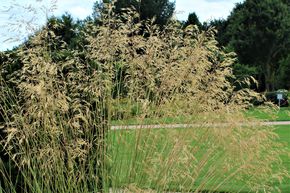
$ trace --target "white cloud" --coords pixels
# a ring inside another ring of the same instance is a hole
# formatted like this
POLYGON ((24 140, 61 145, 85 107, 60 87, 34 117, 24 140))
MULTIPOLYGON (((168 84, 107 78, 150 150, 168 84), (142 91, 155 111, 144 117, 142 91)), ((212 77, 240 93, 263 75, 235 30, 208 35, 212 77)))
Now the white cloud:
POLYGON ((80 18, 78 19, 83 19, 90 15, 92 11, 92 9, 84 8, 85 7, 76 6, 78 7, 74 7, 70 8, 68 12, 69 12, 75 17, 80 18))
POLYGON ((70 13, 73 17, 80 19, 84 19, 88 16, 92 14, 93 6, 94 2, 96 2, 96 0, 85 0, 81 1, 77 0, 58 0, 57 7, 58 7, 56 11, 55 10, 55 15, 59 16, 66 12, 70 13))
POLYGON ((214 19, 223 18, 227 18, 231 11, 234 7, 236 3, 244 1, 242 0, 176 0, 176 10, 177 12, 181 12, 183 14, 177 14, 177 18, 181 20, 186 20, 188 16, 189 13, 194 12, 196 13, 199 18, 200 21, 203 22, 208 21, 214 19))

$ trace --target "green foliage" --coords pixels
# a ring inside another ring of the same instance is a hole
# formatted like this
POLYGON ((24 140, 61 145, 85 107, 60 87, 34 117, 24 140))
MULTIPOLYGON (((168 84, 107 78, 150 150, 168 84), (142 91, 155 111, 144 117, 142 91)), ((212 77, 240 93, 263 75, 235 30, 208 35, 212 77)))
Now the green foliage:
POLYGON ((22 64, 18 56, 18 50, 16 49, 14 50, 4 52, 0 52, 0 61, 1 65, 0 67, 1 75, 3 79, 8 80, 13 72, 20 69, 22 66, 22 64))
POLYGON ((254 77, 258 73, 256 67, 244 65, 237 63, 234 66, 234 74, 235 74, 237 78, 249 77, 252 76, 254 77))
POLYGON ((275 84, 275 86, 277 89, 290 88, 290 82, 289 78, 290 70, 290 55, 287 56, 287 57, 281 60, 280 60, 279 64, 279 68, 277 74, 275 84))
POLYGON ((99 2, 97 1, 94 6, 94 11, 93 15, 98 18, 99 17, 101 13, 99 12, 104 12, 106 8, 105 8, 104 4, 108 4, 110 2, 114 2, 114 7, 113 11, 117 14, 121 14, 126 11, 125 10, 129 8, 133 8, 137 11, 140 16, 139 20, 150 20, 154 18, 155 18, 155 23, 161 26, 165 25, 171 18, 173 14, 175 7, 175 3, 168 0, 148 0, 144 1, 134 0, 118 0, 114 1, 108 0, 107 0, 99 2))
POLYGON ((189 25, 197 25, 201 30, 202 25, 199 20, 196 14, 197 13, 192 12, 194 13, 190 13, 188 16, 188 18, 184 25, 185 25, 185 27, 189 25))
POLYGON ((233 66, 233 72, 235 75, 234 83, 233 84, 235 85, 235 89, 238 90, 245 88, 257 89, 259 86, 258 82, 252 77, 256 77, 258 75, 258 71, 256 67, 246 65, 238 64, 240 63, 235 63, 233 66))
MULTIPOLYGON (((78 24, 73 20, 72 16, 66 13, 59 18, 53 17, 48 20, 47 24, 46 24, 48 28, 53 31, 56 37, 60 37, 61 38, 57 41, 61 42, 59 46, 63 45, 64 43, 68 45, 69 48, 75 48, 79 42, 77 42, 78 32, 76 31, 79 31, 79 24, 78 24)), ((61 48, 57 48, 55 49, 59 49, 61 48)))
POLYGON ((266 90, 273 90, 275 85, 275 78, 279 65, 279 61, 287 55, 290 49, 290 40, 289 36, 290 32, 290 7, 281 0, 268 0, 262 1, 252 0, 248 0, 243 3, 236 6, 228 20, 227 32, 226 32, 230 39, 230 44, 234 49, 238 56, 240 63, 252 66, 259 67, 260 73, 263 77, 259 78, 261 81, 264 77, 264 82, 260 82, 262 87, 265 86, 266 90))
POLYGON ((220 19, 214 19, 209 22, 204 24, 204 26, 206 29, 212 27, 214 27, 217 31, 217 33, 216 38, 219 43, 220 48, 221 47, 224 47, 228 45, 229 41, 227 34, 226 36, 227 30, 228 20, 220 19))

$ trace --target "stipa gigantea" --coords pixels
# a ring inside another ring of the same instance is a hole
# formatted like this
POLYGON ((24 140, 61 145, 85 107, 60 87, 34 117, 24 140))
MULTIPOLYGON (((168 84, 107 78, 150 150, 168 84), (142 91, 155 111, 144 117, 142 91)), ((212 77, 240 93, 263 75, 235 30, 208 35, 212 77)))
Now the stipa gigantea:
MULTIPOLYGON (((53 52, 53 48, 52 44, 57 40, 52 29, 44 28, 30 39, 29 47, 24 47, 20 48, 17 54, 21 61, 22 68, 14 73, 9 82, 15 86, 17 94, 14 103, 10 104, 21 107, 5 119, 6 129, 8 133, 7 137, 3 144, 9 154, 11 159, 15 162, 20 171, 23 179, 20 183, 22 192, 47 192, 51 191, 62 192, 78 192, 83 191, 87 192, 92 190, 103 189, 104 157, 105 130, 107 129, 107 115, 106 98, 105 96, 107 84, 96 71, 94 68, 79 62, 78 57, 72 57, 63 62, 55 63, 52 58, 53 52)), ((7 98, 7 92, 2 94, 7 98)), ((14 93, 8 93, 10 96, 14 93)), ((3 107, 7 107, 4 103, 3 107)))
POLYGON ((251 126, 243 127, 237 122, 248 122, 238 110, 250 104, 253 97, 258 97, 257 93, 246 89, 236 92, 228 79, 233 77, 231 66, 234 59, 232 53, 226 54, 219 49, 214 38, 214 31, 199 32, 191 26, 184 31, 174 21, 161 31, 149 21, 144 23, 136 23, 138 15, 134 12, 130 12, 125 16, 127 23, 117 19, 103 21, 103 28, 94 27, 93 31, 97 36, 88 36, 89 48, 89 56, 100 65, 104 65, 108 68, 121 63, 123 78, 121 83, 123 88, 119 90, 123 95, 113 97, 114 104, 118 107, 118 102, 126 99, 129 104, 135 103, 141 110, 137 116, 137 123, 144 124, 146 117, 153 118, 157 116, 166 117, 181 115, 194 115, 213 125, 211 129, 202 124, 198 126, 185 131, 147 130, 113 132, 112 143, 108 146, 112 153, 111 170, 112 186, 117 190, 121 187, 137 187, 145 190, 152 189, 158 192, 167 190, 192 191, 198 192, 204 190, 211 192, 223 190, 228 191, 259 191, 264 189, 268 191, 274 191, 276 187, 272 183, 279 180, 288 174, 283 168, 274 169, 273 165, 280 167, 280 154, 285 153, 282 145, 276 142, 277 136, 268 128, 263 128, 251 126), (215 126, 214 122, 226 122, 230 124, 222 128, 215 126), (146 35, 139 37, 140 27, 146 35), (233 184, 239 184, 232 188, 233 184))
MULTIPOLYGON (((23 65, 21 69, 15 72, 9 82, 16 87, 15 105, 18 109, 10 113, 6 120, 8 135, 3 142, 7 151, 20 170, 23 178, 21 182, 23 192, 96 192, 100 191, 157 192, 166 192, 179 191, 184 192, 247 191, 274 190, 273 182, 287 175, 279 162, 279 157, 283 150, 281 144, 275 142, 276 137, 269 128, 243 127, 236 123, 247 121, 237 110, 248 103, 255 92, 242 90, 236 93, 228 78, 233 78, 231 67, 233 59, 232 54, 226 54, 217 47, 213 30, 200 31, 191 25, 185 30, 174 20, 161 30, 151 21, 139 22, 138 15, 133 9, 120 17, 109 11, 103 14, 100 27, 88 22, 84 32, 87 44, 84 53, 79 53, 78 50, 70 51, 65 59, 55 60, 54 56, 56 52, 67 53, 65 44, 60 50, 54 50, 55 37, 52 29, 45 28, 30 39, 31 47, 19 49, 18 55, 23 65), (171 129, 120 131, 108 131, 113 117, 120 109, 131 118, 136 118, 139 124, 144 124, 146 118, 183 116, 184 117, 197 117, 200 126, 181 130, 171 129), (229 123, 224 129, 213 124, 221 121, 229 123), (212 123, 212 127, 207 127, 205 123, 212 123)), ((3 96, 8 97, 1 89, 3 96)))

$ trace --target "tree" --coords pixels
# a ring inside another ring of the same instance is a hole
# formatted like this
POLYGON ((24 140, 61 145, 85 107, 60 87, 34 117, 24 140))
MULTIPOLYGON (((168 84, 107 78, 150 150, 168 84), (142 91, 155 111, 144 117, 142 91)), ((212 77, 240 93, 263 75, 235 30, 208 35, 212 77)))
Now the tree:
POLYGON ((238 4, 229 17, 229 24, 227 27, 227 34, 230 40, 229 46, 232 47, 238 56, 240 63, 258 67, 259 72, 259 76, 258 78, 261 84, 261 88, 270 91, 275 89, 275 76, 279 67, 279 61, 285 58, 290 49, 290 6, 282 0, 266 0, 262 1, 258 0, 247 0, 242 4, 238 4))
POLYGON ((229 40, 227 36, 226 35, 226 29, 228 24, 228 20, 222 19, 213 19, 215 20, 211 20, 211 21, 204 24, 204 28, 208 29, 212 27, 214 27, 217 31, 216 38, 219 44, 219 46, 226 46, 229 42, 229 40))
MULTIPOLYGON (((142 20, 151 19, 155 18, 155 23, 160 25, 161 26, 165 25, 169 20, 172 16, 175 9, 175 3, 168 0, 117 0, 115 3, 115 13, 119 14, 123 12, 125 8, 131 8, 133 7, 140 15, 140 19, 142 20)), ((104 0, 102 1, 97 1, 94 6, 94 10, 93 15, 94 17, 98 17, 100 15, 99 11, 104 11, 104 4, 111 2, 111 0, 104 0)))
POLYGON ((290 88, 290 81, 289 77, 290 71, 290 54, 285 58, 280 61, 279 65, 278 74, 277 78, 275 87, 278 89, 281 89, 290 88))
POLYGON ((49 19, 46 25, 46 27, 50 28, 54 33, 56 37, 60 37, 61 38, 60 40, 64 42, 68 45, 69 48, 74 48, 79 45, 77 40, 79 35, 78 33, 80 26, 80 21, 74 21, 74 20, 70 14, 66 13, 60 17, 53 17, 49 19))
POLYGON ((200 22, 198 17, 194 11, 192 14, 191 12, 188 16, 188 18, 186 22, 185 23, 185 27, 189 25, 197 25, 200 29, 202 26, 201 22, 200 22))

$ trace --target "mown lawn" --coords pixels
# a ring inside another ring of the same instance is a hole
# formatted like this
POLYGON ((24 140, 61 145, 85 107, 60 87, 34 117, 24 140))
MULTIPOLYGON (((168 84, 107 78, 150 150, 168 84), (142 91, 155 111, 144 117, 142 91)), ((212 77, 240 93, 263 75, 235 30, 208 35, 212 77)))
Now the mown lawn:
MULTIPOLYGON (((157 124, 162 123, 162 124, 183 123, 194 123, 198 122, 203 121, 204 116, 203 115, 199 116, 189 116, 180 115, 178 116, 170 116, 158 118, 142 118, 140 121, 139 119, 135 117, 127 119, 121 120, 114 120, 112 121, 112 125, 129 125, 140 124, 141 121, 143 125, 144 124, 157 124)), ((272 108, 253 107, 253 108, 247 110, 243 112, 243 114, 250 118, 254 118, 265 121, 290 121, 290 107, 272 108)), ((221 120, 221 117, 217 119, 221 120)))
MULTIPOLYGON (((280 137, 280 141, 286 144, 287 145, 289 154, 290 154, 290 125, 286 125, 282 126, 275 126, 276 130, 275 131, 279 136, 280 137)), ((286 178, 280 186, 279 186, 283 193, 289 193, 290 191, 290 178, 287 179, 286 178)), ((288 156, 282 157, 282 160, 284 165, 287 169, 290 174, 290 155, 288 156)))
POLYGON ((256 108, 252 108, 246 111, 245 114, 246 116, 255 118, 263 120, 276 121, 290 121, 290 107, 272 108, 264 108, 254 107, 256 108))
MULTIPOLYGON (((127 130, 111 131, 110 136, 112 147, 111 146, 112 162, 114 164, 111 169, 114 179, 112 180, 113 186, 118 187, 126 186, 129 184, 134 184, 140 186, 145 189, 150 189, 160 188, 160 184, 158 184, 166 174, 172 182, 169 186, 163 186, 159 191, 166 189, 169 191, 180 191, 189 189, 193 190, 200 185, 200 183, 207 182, 202 186, 206 190, 211 189, 219 184, 218 177, 214 177, 208 178, 208 172, 211 170, 218 170, 223 164, 222 151, 215 159, 209 160, 204 166, 199 176, 193 185, 189 180, 190 176, 185 176, 181 179, 174 178, 177 170, 191 170, 191 168, 181 164, 180 166, 165 169, 163 165, 158 164, 160 160, 166 161, 166 166, 171 161, 170 156, 180 155, 178 153, 173 155, 171 151, 174 147, 172 139, 176 136, 190 136, 190 132, 189 129, 155 129, 148 131, 133 130, 129 131, 127 130), (153 176, 154 180, 148 181, 153 177, 149 174, 152 173, 157 176, 153 176), (217 168, 211 168, 211 165, 215 165, 217 168), (154 168, 154 162, 157 168, 154 168), (157 159, 153 159, 155 155, 157 159), (168 172, 170 173, 163 172, 163 170, 168 172), (150 164, 145 164, 150 162, 150 164)), ((228 179, 226 183, 219 187, 216 191, 225 192, 248 192, 249 190, 245 188, 244 183, 228 179)), ((280 141, 284 143, 288 146, 288 151, 290 148, 290 126, 276 126, 275 131, 280 137, 280 141)), ((289 193, 290 187, 290 179, 285 179, 281 184, 277 184, 283 193, 289 193)), ((204 147, 200 146, 196 154, 197 158, 205 154, 207 148, 206 145, 204 147)), ((290 173, 290 163, 289 156, 282 158, 284 165, 290 173)), ((191 138, 185 138, 186 141, 191 138)), ((220 176, 222 180, 224 178, 220 176)))
MULTIPOLYGON (((119 177, 115 183, 123 184, 126 183, 129 175, 132 179, 136 177, 131 175, 129 170, 126 168, 130 168, 134 161, 133 159, 147 159, 145 154, 137 151, 138 148, 135 143, 137 139, 141 140, 142 136, 147 139, 147 134, 134 131, 114 131, 113 140, 114 151, 116 162, 121 161, 120 168, 115 172, 119 177)), ((290 107, 274 108, 265 108, 255 107, 244 112, 245 115, 250 118, 256 118, 265 121, 290 121, 290 107)), ((203 117, 179 116, 174 117, 158 118, 150 118, 139 120, 134 118, 120 121, 113 122, 113 125, 128 125, 141 124, 158 124, 189 123, 202 121, 203 117)), ((171 131, 159 129, 154 131, 158 133, 159 138, 155 141, 157 149, 149 151, 147 154, 157 151, 163 157, 169 156, 168 154, 169 150, 165 148, 164 144, 172 132, 177 132, 176 130, 171 131)), ((288 148, 288 152, 290 152, 290 125, 288 126, 275 126, 275 131, 279 136, 281 142, 285 143, 288 148)), ((233 183, 230 182, 230 184, 221 186, 219 190, 223 190, 235 192, 239 191, 243 189, 242 184, 239 185, 237 182, 233 183)), ((285 179, 279 187, 283 193, 290 193, 290 179, 285 179)), ((282 159, 284 165, 290 174, 290 158, 285 156, 282 159)), ((140 184, 147 176, 143 173, 137 173, 140 184)), ((178 183, 170 185, 172 189, 177 190, 180 188, 178 183)), ((144 184, 144 187, 154 187, 154 184, 144 184)), ((151 139, 148 139, 144 144, 152 143, 151 139)), ((180 129, 178 132, 185 132, 187 129, 180 129)), ((210 188, 211 183, 207 184, 210 188)), ((193 189, 197 184, 193 185, 193 189)), ((143 167, 139 165, 138 167, 143 167)))

